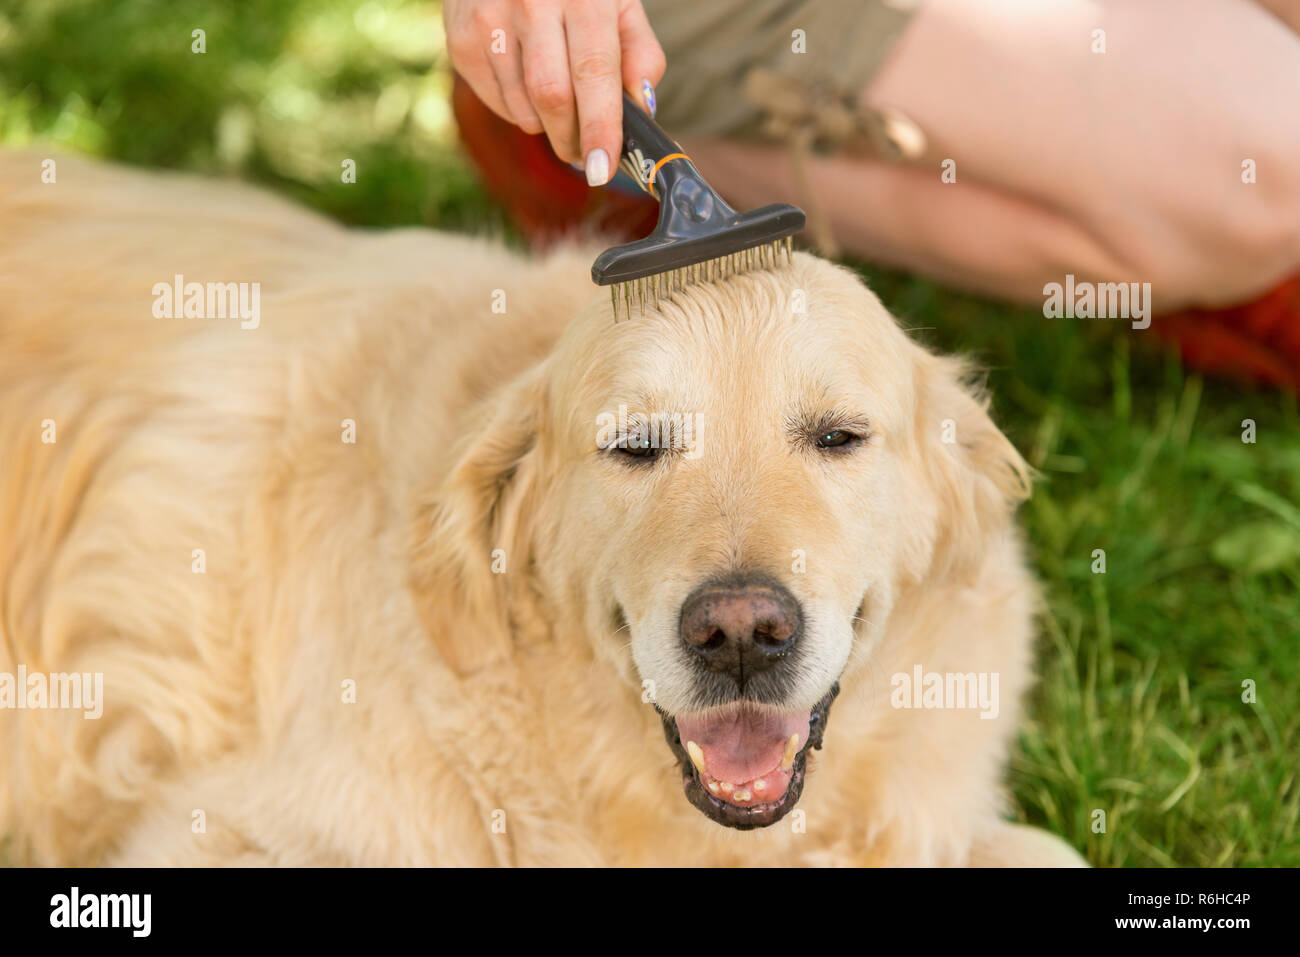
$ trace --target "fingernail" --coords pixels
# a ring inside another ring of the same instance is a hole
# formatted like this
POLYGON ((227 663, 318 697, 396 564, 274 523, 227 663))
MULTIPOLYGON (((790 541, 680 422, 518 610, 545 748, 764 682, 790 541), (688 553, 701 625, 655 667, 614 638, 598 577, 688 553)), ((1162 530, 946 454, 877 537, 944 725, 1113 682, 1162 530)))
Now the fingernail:
POLYGON ((648 79, 642 79, 642 93, 645 104, 651 116, 655 116, 657 103, 653 86, 648 79))
POLYGON ((610 179, 610 164, 608 154, 602 149, 598 148, 590 151, 587 155, 585 162, 585 171, 588 184, 593 187, 604 185, 610 179))

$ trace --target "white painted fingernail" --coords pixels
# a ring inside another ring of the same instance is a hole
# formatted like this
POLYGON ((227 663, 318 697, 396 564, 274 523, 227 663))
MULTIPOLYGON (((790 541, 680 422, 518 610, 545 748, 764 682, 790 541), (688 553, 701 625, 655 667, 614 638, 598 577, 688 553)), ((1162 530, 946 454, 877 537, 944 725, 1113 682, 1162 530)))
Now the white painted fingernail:
POLYGON ((608 155, 603 149, 598 148, 592 150, 587 154, 585 162, 585 171, 588 184, 593 187, 604 185, 610 178, 610 163, 608 155))

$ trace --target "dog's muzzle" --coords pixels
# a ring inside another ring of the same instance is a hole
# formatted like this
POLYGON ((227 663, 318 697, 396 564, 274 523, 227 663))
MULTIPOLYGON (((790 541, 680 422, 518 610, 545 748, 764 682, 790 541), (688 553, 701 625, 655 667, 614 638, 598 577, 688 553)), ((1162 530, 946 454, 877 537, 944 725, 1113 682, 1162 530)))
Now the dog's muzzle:
POLYGON ((692 715, 670 716, 660 711, 665 737, 680 767, 684 792, 691 804, 717 823, 741 830, 771 826, 796 806, 802 792, 809 750, 821 749, 830 706, 839 692, 838 682, 807 714, 780 714, 769 708, 757 709, 740 702, 692 715))

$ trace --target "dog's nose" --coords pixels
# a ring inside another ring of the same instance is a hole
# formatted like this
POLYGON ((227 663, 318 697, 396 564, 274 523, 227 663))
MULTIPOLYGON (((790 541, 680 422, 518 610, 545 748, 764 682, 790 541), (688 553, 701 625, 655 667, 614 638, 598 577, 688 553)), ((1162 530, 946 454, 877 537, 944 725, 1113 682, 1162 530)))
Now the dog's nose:
POLYGON ((712 669, 731 675, 742 687, 749 678, 776 665, 793 651, 801 630, 800 605, 789 591, 775 583, 742 583, 735 584, 709 584, 696 589, 683 604, 680 629, 684 644, 712 669))

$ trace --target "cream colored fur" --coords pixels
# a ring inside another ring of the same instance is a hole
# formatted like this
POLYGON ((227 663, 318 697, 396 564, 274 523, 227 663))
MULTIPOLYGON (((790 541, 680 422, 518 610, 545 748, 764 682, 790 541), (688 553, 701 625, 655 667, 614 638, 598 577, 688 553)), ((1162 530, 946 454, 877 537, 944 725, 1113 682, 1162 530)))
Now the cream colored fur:
POLYGON ((533 261, 493 243, 421 230, 351 231, 251 188, 60 158, 56 184, 41 183, 40 155, 0 158, 0 670, 103 672, 106 704, 98 722, 69 711, 0 711, 0 827, 24 862, 84 864, 1075 864, 1078 856, 1057 839, 1003 823, 1002 777, 1030 674, 1034 591, 1010 516, 1025 491, 1026 467, 962 383, 962 367, 913 345, 856 277, 805 254, 780 269, 691 290, 651 316, 617 324, 589 279, 590 248, 533 261), (810 705, 844 665, 823 751, 813 755, 799 812, 765 830, 739 834, 713 823, 687 804, 643 680, 669 710, 687 691, 668 654, 681 597, 706 577, 739 564, 777 574, 816 615, 807 640, 817 649, 799 692, 810 705), (595 451, 596 415, 637 397, 704 416, 704 454, 648 476, 595 451), (999 673, 1001 715, 891 708, 890 676, 921 664, 929 671, 999 673), (243 330, 236 319, 153 319, 151 288, 178 273, 193 281, 260 281, 261 326, 243 330), (848 402, 871 419, 872 444, 839 461, 792 447, 784 416, 825 401, 848 402), (790 310, 793 291, 807 298, 807 315, 790 310), (492 311, 494 290, 505 290, 505 314, 492 311), (356 443, 343 442, 344 420, 355 421, 356 443))

